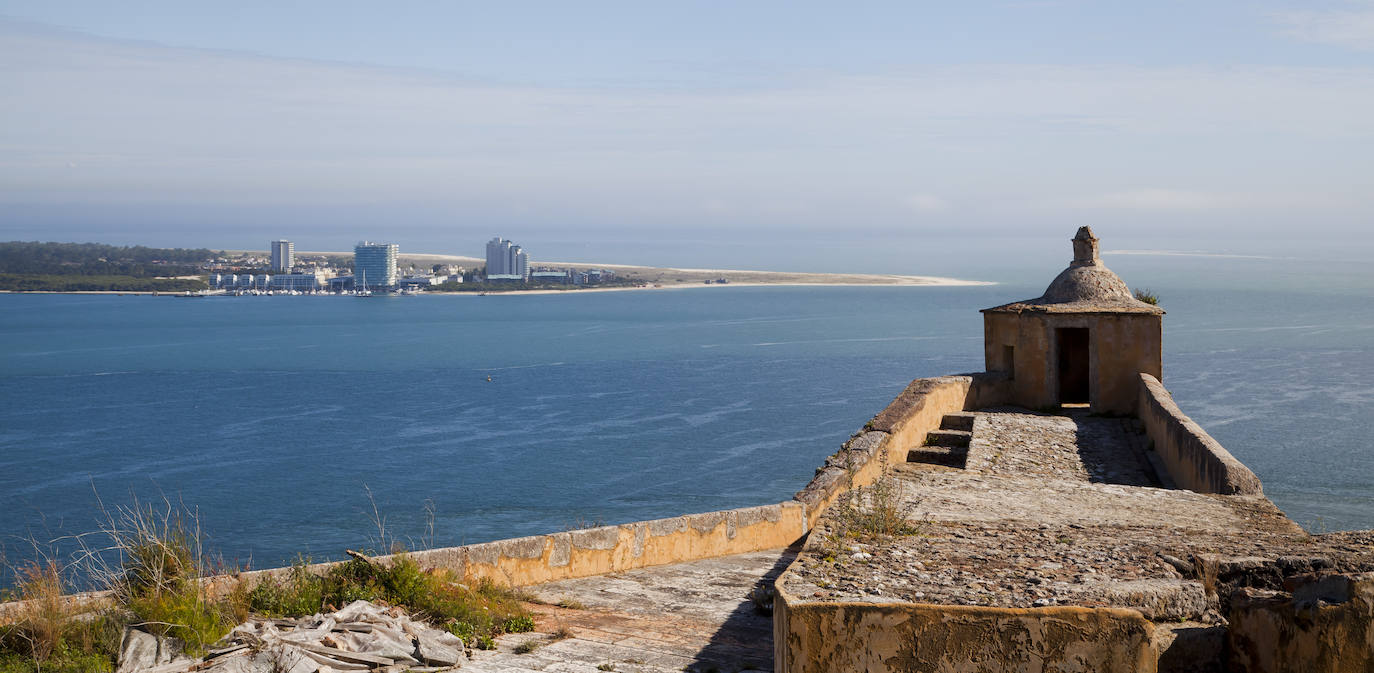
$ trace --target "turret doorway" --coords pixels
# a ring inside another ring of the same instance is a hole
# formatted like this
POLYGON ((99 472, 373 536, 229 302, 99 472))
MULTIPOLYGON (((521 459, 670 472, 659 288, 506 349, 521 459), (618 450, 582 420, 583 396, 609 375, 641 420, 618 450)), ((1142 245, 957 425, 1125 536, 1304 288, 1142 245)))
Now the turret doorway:
POLYGON ((1057 370, 1059 382, 1059 404, 1090 404, 1090 341, 1088 328, 1056 328, 1057 352, 1057 370))

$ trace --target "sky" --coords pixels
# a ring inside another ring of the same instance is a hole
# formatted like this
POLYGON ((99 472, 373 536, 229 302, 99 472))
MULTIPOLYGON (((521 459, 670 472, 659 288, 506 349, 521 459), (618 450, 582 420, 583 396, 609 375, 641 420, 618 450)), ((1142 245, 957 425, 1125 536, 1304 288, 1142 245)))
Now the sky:
POLYGON ((406 251, 477 255, 492 235, 514 239, 538 258, 688 266, 910 272, 930 241, 962 239, 965 252, 997 240, 1052 239, 1055 252, 1080 224, 1090 224, 1109 245, 1241 253, 1314 240, 1371 243, 1374 207, 1374 0, 1315 2, 1146 1, 900 2, 250 2, 0 0, 0 240, 54 240, 219 248, 264 248, 269 239, 290 238, 303 250, 347 250, 360 239, 395 241, 406 251))

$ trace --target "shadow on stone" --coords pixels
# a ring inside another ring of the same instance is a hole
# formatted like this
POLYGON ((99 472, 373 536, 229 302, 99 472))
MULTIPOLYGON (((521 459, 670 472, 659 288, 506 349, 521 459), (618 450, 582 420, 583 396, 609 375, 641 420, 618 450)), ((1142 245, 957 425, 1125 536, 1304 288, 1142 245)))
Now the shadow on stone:
POLYGON ((1162 483, 1146 455, 1147 439, 1135 418, 1123 417, 1105 417, 1092 415, 1085 410, 1065 410, 1065 414, 1075 425, 1074 435, 1078 456, 1091 482, 1142 487, 1162 487, 1162 483))
POLYGON ((773 671, 773 637, 772 598, 774 581, 791 563, 800 551, 800 541, 784 551, 765 575, 757 581, 711 638, 707 645, 697 652, 692 661, 684 670, 694 673, 732 673, 751 670, 773 671))

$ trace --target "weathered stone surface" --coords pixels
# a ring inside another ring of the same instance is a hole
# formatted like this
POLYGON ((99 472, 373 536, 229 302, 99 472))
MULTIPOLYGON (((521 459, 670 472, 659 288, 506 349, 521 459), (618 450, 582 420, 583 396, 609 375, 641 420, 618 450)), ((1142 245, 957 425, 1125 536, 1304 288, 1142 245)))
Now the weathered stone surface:
MULTIPOLYGON (((1219 581, 1253 581, 1262 576, 1279 577, 1277 555, 1307 558, 1336 555, 1320 539, 1301 532, 1269 502, 1261 498, 1228 498, 1154 487, 1154 472, 1143 456, 1143 438, 1133 420, 1095 417, 1085 413, 1067 417, 1002 410, 977 414, 966 470, 902 466, 894 470, 901 512, 918 525, 919 535, 883 540, 846 542, 844 555, 824 547, 835 523, 824 517, 786 580, 792 596, 839 601, 895 600, 938 604, 1027 608, 1061 605, 1133 607, 1151 618, 1205 620, 1216 604, 1207 597, 1193 565, 1195 556, 1215 566, 1219 581)), ((1305 567, 1290 558, 1289 566, 1305 567)))
POLYGON ((474 651, 461 670, 470 673, 523 673, 529 671, 558 671, 596 673, 599 665, 622 672, 649 673, 763 670, 772 668, 772 622, 769 616, 757 610, 748 595, 758 586, 769 583, 793 557, 780 549, 628 571, 623 573, 546 583, 528 589, 548 605, 531 606, 539 612, 537 633, 502 635, 495 651, 474 651), (582 604, 583 609, 559 608, 558 602, 582 604), (517 654, 516 647, 528 642, 531 651, 517 654), (566 637, 556 638, 552 633, 561 629, 566 637))
POLYGON ((440 632, 436 634, 426 632, 416 635, 416 644, 415 651, 420 661, 425 664, 430 666, 453 667, 466 660, 464 653, 464 643, 455 636, 446 632, 440 632))
POLYGON ((604 550, 614 548, 619 540, 619 526, 605 526, 596 528, 572 531, 572 544, 579 549, 591 549, 604 550))
MULTIPOLYGON (((931 378, 916 379, 867 425, 869 429, 892 434, 898 434, 905 424, 914 417, 918 416, 931 400, 932 393, 941 388, 952 385, 960 389, 960 398, 967 394, 968 389, 972 382, 972 378, 967 376, 947 376, 931 378)), ((940 410, 941 416, 949 410, 940 410)))
POLYGON ((159 637, 136 628, 125 628, 121 641, 117 673, 137 673, 179 662, 189 665, 193 661, 184 654, 184 644, 175 638, 159 637))
POLYGON ((1326 670, 1296 665, 1305 657, 1346 670, 1361 670, 1363 654, 1350 655, 1352 643, 1365 643, 1367 622, 1352 573, 1374 571, 1374 532, 1307 535, 1262 496, 1225 496, 1159 488, 1140 423, 1133 419, 1103 418, 1085 413, 1051 415, 1002 408, 976 413, 965 470, 906 464, 893 469, 890 485, 897 511, 918 528, 915 536, 838 537, 841 521, 833 510, 819 520, 799 558, 778 582, 784 605, 779 623, 779 670, 932 670, 970 665, 973 670, 1017 669, 1031 656, 1049 671, 1061 666, 1077 670, 1216 670, 1236 649, 1286 636, 1274 654, 1251 670, 1326 670), (1055 611, 1071 605, 1085 617, 1070 629, 1055 611), (1228 640, 1223 612, 1230 621, 1250 624, 1228 640), (919 643, 910 653, 902 643, 919 643))
POLYGON ((1134 611, 1064 607, 1028 610, 897 604, 794 604, 779 609, 778 634, 787 639, 774 670, 785 673, 869 671, 1022 671, 1147 672, 1154 671, 1153 626, 1134 611))
POLYGON ((566 533, 553 535, 553 545, 549 561, 550 566, 555 567, 563 567, 567 566, 571 558, 572 544, 572 538, 570 534, 566 533))
POLYGON ((725 514, 722 512, 712 512, 708 513, 689 515, 687 518, 690 526, 699 533, 709 533, 718 527, 725 519, 725 514))
POLYGON ((1374 572, 1343 577, 1329 576, 1314 579, 1312 583, 1290 595, 1280 592, 1243 588, 1233 598, 1228 616, 1229 663, 1233 670, 1245 673, 1277 673, 1281 671, 1363 672, 1374 670, 1374 572))

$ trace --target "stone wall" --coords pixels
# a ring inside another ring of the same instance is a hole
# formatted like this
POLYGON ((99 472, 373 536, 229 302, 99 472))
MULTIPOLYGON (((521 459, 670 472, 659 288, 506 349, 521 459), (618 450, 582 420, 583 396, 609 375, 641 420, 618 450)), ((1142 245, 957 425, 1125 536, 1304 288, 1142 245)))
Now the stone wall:
POLYGON ((1008 402, 1031 409, 1057 407, 1060 402, 1059 389, 1057 328, 1085 328, 1089 330, 1089 375, 1091 408, 1094 412, 1127 415, 1135 412, 1138 392, 1136 373, 1145 372, 1159 378, 1162 370, 1162 323, 1159 315, 1144 313, 1039 312, 1031 311, 1012 313, 984 311, 985 364, 989 372, 998 372, 1008 377, 1012 393, 1008 402))
POLYGON ((1056 607, 1023 609, 902 603, 809 602, 787 594, 779 587, 774 620, 775 671, 779 673, 847 673, 853 671, 1028 671, 1075 671, 1085 673, 1127 672, 1154 673, 1158 659, 1154 626, 1135 610, 1104 608, 1056 607))
POLYGON ((1202 493, 1212 493, 1228 495, 1262 495, 1262 487, 1258 477, 1180 410, 1171 395, 1155 377, 1142 372, 1139 376, 1140 393, 1137 413, 1158 455, 1168 470, 1170 476, 1178 487, 1202 493))
POLYGON ((1292 594, 1248 589, 1232 599, 1227 634, 1229 669, 1242 673, 1278 673, 1284 671, 1320 671, 1333 673, 1374 671, 1374 572, 1355 575, 1332 575, 1313 579, 1309 584, 1296 588, 1292 594))
MULTIPOLYGON (((804 505, 795 501, 777 504, 697 514, 438 549, 408 552, 408 556, 424 568, 446 568, 468 581, 487 578, 505 585, 522 586, 557 580, 606 574, 637 568, 785 547, 800 539, 808 529, 804 505)), ((288 567, 241 573, 233 577, 218 578, 221 584, 243 581, 256 582, 267 576, 284 576, 288 567)), ((313 572, 322 572, 336 563, 321 563, 309 567, 313 572)))
POLYGON ((967 375, 915 379, 883 410, 870 421, 819 468, 811 482, 793 497, 806 507, 808 530, 840 494, 852 488, 867 486, 878 480, 890 465, 905 462, 907 450, 922 445, 928 432, 939 428, 945 414, 1005 404, 1009 394, 1008 382, 1004 375, 979 373, 967 375))

